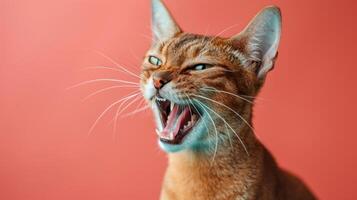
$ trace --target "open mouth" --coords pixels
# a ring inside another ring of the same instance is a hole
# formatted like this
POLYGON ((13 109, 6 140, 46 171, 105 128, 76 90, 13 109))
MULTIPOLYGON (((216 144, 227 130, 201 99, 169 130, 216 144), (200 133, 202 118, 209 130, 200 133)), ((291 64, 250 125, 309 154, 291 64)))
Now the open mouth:
POLYGON ((161 142, 172 144, 180 144, 189 133, 199 120, 199 115, 195 108, 190 105, 183 105, 177 104, 164 98, 157 96, 155 102, 158 108, 158 117, 160 121, 161 125, 161 130, 156 130, 158 135, 160 138, 161 142))

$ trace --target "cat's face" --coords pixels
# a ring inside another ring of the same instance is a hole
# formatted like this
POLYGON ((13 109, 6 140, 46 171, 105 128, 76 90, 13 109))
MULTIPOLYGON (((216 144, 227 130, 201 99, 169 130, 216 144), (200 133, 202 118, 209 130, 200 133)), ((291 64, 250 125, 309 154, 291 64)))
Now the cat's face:
POLYGON ((173 152, 185 149, 205 149, 210 150, 219 141, 229 140, 237 136, 237 131, 241 127, 250 125, 250 110, 252 103, 250 97, 255 95, 262 82, 266 72, 272 67, 276 52, 270 59, 270 65, 268 70, 264 64, 262 45, 258 51, 253 51, 254 44, 249 43, 251 39, 248 35, 240 35, 235 38, 226 39, 218 37, 201 36, 182 32, 178 27, 162 3, 157 0, 153 0, 153 30, 155 34, 154 42, 151 48, 147 53, 143 62, 141 78, 141 88, 145 98, 151 106, 155 118, 160 147, 167 151, 173 152))
POLYGON ((182 33, 164 43, 161 43, 149 50, 143 62, 142 76, 142 89, 145 97, 149 102, 153 110, 155 118, 161 146, 166 150, 173 151, 195 146, 200 147, 207 146, 216 140, 216 130, 219 135, 226 133, 224 122, 216 115, 218 114, 228 122, 226 123, 232 123, 231 111, 214 102, 222 103, 237 110, 238 107, 243 107, 247 102, 227 93, 238 94, 252 95, 254 91, 255 76, 249 71, 243 68, 240 59, 240 53, 232 48, 231 41, 218 38, 201 36, 182 33), (223 94, 220 90, 228 92, 223 94))

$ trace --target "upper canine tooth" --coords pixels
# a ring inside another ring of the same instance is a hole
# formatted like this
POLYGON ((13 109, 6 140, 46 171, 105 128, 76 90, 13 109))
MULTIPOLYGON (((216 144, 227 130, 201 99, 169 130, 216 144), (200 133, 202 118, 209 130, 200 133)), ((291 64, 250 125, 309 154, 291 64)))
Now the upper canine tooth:
POLYGON ((170 110, 172 110, 174 106, 174 104, 171 100, 170 105, 170 110))

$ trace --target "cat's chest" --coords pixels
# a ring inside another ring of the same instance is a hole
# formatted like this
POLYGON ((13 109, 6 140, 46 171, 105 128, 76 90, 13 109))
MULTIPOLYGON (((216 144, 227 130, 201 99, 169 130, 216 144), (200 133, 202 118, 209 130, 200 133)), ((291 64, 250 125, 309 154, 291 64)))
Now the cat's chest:
POLYGON ((236 178, 231 176, 225 175, 218 175, 206 174, 209 172, 201 171, 198 172, 193 170, 189 171, 175 171, 178 169, 168 169, 167 171, 162 189, 162 199, 179 200, 189 199, 196 200, 208 200, 212 199, 217 200, 229 200, 248 199, 244 187, 239 187, 244 185, 243 181, 234 179, 236 178))

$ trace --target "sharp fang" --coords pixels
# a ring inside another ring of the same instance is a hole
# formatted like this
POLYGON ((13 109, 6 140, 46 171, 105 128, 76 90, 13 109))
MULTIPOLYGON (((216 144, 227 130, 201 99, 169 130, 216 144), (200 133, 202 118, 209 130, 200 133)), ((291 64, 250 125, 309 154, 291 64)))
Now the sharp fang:
POLYGON ((169 137, 170 140, 173 140, 174 138, 174 133, 172 132, 170 132, 169 137))
POLYGON ((174 105, 174 104, 171 100, 170 105, 170 111, 173 109, 174 105))

